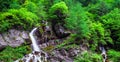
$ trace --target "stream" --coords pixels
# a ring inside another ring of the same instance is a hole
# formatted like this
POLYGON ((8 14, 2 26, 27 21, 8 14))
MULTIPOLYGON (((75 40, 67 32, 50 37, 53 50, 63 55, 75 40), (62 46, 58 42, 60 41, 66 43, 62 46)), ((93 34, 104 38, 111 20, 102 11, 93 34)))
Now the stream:
POLYGON ((103 62, 106 62, 107 58, 107 56, 105 48, 102 46, 100 46, 100 49, 102 53, 101 53, 103 58, 103 62))
POLYGON ((29 34, 30 38, 32 42, 32 46, 33 50, 32 53, 26 55, 21 59, 16 60, 15 62, 47 62, 47 55, 46 57, 47 54, 41 50, 37 44, 37 42, 34 36, 34 34, 37 29, 38 28, 34 28, 29 34))

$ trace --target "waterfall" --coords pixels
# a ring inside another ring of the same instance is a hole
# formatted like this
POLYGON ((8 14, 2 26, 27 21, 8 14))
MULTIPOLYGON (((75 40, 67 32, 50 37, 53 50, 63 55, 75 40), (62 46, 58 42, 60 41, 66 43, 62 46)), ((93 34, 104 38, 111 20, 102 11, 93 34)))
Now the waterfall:
POLYGON ((34 33, 37 29, 38 28, 34 28, 30 33, 29 35, 32 42, 34 52, 35 51, 40 51, 39 46, 38 48, 37 42, 34 37, 34 33))
POLYGON ((103 62, 106 62, 107 56, 105 48, 102 46, 101 45, 100 49, 102 53, 101 53, 103 57, 103 62))
POLYGON ((20 61, 25 62, 47 62, 47 55, 44 51, 40 50, 40 49, 34 36, 34 34, 37 29, 38 28, 34 28, 29 34, 30 38, 32 42, 33 49, 32 53, 26 55, 21 59, 16 60, 15 62, 22 62, 20 61), (43 53, 44 55, 45 56, 42 55, 43 53))

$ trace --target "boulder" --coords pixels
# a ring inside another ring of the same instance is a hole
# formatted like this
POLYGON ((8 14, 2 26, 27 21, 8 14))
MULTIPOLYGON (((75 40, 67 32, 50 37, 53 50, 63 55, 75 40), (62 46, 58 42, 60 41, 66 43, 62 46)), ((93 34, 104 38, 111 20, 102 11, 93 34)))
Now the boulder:
POLYGON ((69 36, 71 34, 68 32, 66 32, 62 25, 58 24, 56 24, 52 26, 52 28, 55 34, 58 38, 64 38, 69 36))
POLYGON ((4 49, 7 45, 7 44, 3 38, 1 34, 0 35, 0 51, 4 49))
MULTIPOLYGON (((28 32, 24 31, 14 30, 16 29, 10 29, 8 32, 4 33, 2 33, 2 37, 0 34, 0 39, 4 38, 4 42, 2 39, 0 42, 1 46, 3 44, 8 45, 12 47, 16 47, 19 46, 25 42, 25 40, 29 40, 29 37, 28 32), (2 44, 1 45, 1 43, 2 43, 2 44)), ((30 41, 27 42, 30 43, 30 41)))

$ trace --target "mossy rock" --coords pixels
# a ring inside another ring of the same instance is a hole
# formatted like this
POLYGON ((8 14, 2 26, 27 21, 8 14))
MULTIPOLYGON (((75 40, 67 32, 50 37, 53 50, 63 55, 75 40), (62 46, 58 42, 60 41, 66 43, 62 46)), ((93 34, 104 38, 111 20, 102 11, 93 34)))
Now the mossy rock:
POLYGON ((43 49, 45 52, 49 52, 53 50, 55 47, 53 45, 49 45, 51 46, 48 46, 43 49))

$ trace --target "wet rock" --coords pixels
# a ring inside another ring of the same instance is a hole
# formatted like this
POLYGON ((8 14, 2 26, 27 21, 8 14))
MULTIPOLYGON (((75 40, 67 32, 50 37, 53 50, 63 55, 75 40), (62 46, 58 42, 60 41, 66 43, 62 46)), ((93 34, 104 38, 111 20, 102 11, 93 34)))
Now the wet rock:
POLYGON ((19 37, 15 37, 15 39, 10 39, 8 45, 14 47, 19 46, 24 43, 24 39, 18 36, 19 37))
MULTIPOLYGON (((10 30, 8 30, 8 32, 5 33, 3 33, 0 35, 0 45, 6 45, 6 46, 9 45, 9 46, 16 47, 16 46, 19 46, 24 43, 25 41, 28 41, 28 45, 30 42, 28 40, 29 40, 29 37, 27 31, 19 31, 20 30, 10 29, 10 30)), ((27 43, 27 42, 26 43, 27 43)))
POLYGON ((70 35, 70 33, 65 31, 65 30, 62 25, 58 24, 56 24, 52 26, 52 28, 58 38, 64 38, 70 35))
POLYGON ((7 45, 7 44, 1 34, 0 35, 0 45, 7 45))
POLYGON ((69 57, 73 57, 72 58, 76 56, 78 54, 76 54, 74 49, 72 48, 70 49, 69 49, 68 53, 69 51, 69 57))
POLYGON ((6 46, 7 45, 0 45, 0 51, 2 51, 6 46))
POLYGON ((24 39, 29 39, 29 37, 28 32, 24 31, 21 33, 21 37, 24 39))
POLYGON ((66 52, 65 49, 61 49, 60 52, 63 56, 68 56, 67 50, 66 52))

